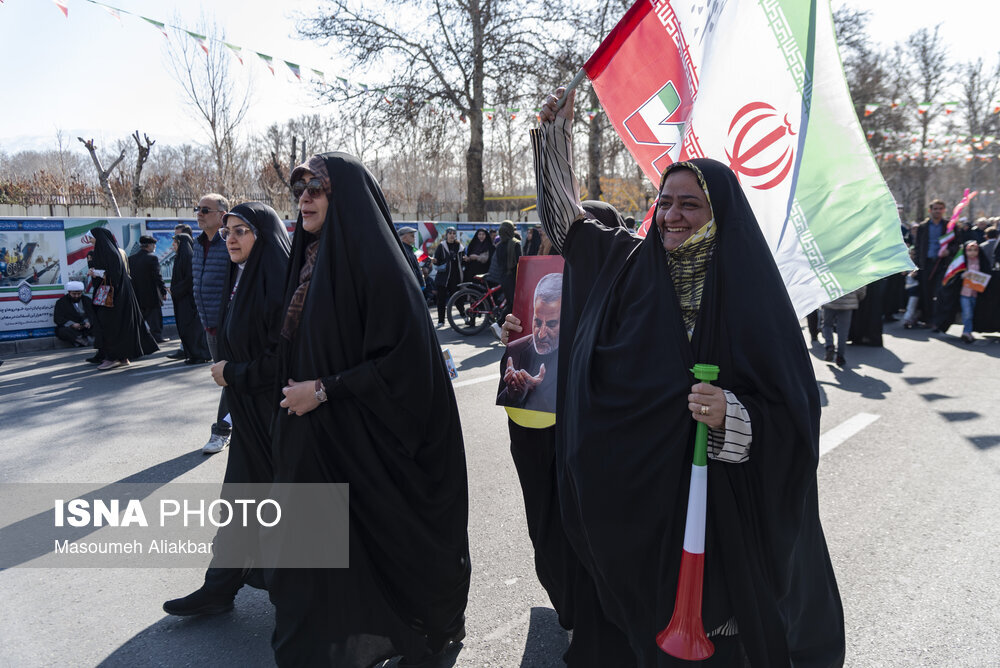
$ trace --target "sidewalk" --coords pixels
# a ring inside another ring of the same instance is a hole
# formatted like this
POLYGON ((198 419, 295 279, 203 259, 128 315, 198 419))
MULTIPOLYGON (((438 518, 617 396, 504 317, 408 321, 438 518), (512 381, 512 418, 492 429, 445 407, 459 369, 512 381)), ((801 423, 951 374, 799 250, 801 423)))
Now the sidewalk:
MULTIPOLYGON (((14 355, 63 349, 74 350, 73 346, 53 336, 4 341, 0 341, 0 359, 14 355)), ((175 325, 163 325, 163 335, 171 340, 164 345, 179 344, 175 325)))

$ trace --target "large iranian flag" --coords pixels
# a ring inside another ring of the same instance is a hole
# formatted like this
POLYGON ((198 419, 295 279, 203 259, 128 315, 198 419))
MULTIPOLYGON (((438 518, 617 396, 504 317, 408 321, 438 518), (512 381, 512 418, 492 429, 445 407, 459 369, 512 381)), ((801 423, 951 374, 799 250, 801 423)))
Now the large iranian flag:
POLYGON ((584 67, 611 122, 647 176, 655 182, 670 162, 708 156, 729 165, 738 176, 776 260, 797 313, 802 316, 818 306, 884 276, 913 268, 901 237, 896 206, 870 152, 851 101, 838 54, 828 0, 638 0, 584 67))

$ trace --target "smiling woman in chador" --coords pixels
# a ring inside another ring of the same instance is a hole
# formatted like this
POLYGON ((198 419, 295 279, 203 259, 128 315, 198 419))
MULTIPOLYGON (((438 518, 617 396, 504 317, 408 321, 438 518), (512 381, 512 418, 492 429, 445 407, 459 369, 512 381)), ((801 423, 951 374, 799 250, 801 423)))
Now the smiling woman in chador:
POLYGON ((654 219, 644 239, 590 219, 580 205, 571 152, 572 96, 561 110, 552 94, 542 108, 542 129, 532 136, 539 173, 539 215, 549 237, 565 258, 557 395, 556 452, 560 509, 568 538, 596 584, 603 615, 626 634, 629 643, 621 663, 650 667, 690 665, 660 650, 657 634, 668 625, 683 588, 677 583, 683 557, 695 549, 704 569, 701 618, 715 652, 703 666, 840 666, 845 656, 842 606, 819 518, 816 478, 820 408, 816 382, 796 317, 772 256, 734 172, 714 160, 698 159, 672 164, 662 174, 654 219), (691 464, 697 422, 707 426, 708 447, 705 539, 699 544, 685 539, 689 487, 695 478, 691 464), (717 384, 695 381, 690 372, 697 362, 719 367, 717 384))

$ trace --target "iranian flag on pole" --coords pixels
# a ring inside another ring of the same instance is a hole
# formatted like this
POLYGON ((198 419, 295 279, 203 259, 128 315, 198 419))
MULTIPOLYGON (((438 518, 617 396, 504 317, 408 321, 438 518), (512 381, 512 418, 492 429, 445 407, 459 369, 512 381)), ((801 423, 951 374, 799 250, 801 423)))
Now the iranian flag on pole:
POLYGON ((949 265, 943 278, 942 285, 946 285, 956 275, 966 270, 966 263, 964 255, 964 248, 960 248, 949 265))
POLYGON ((584 66, 611 122, 647 176, 656 184, 663 169, 674 161, 707 156, 729 165, 738 176, 773 253, 798 315, 887 275, 913 268, 900 235, 895 203, 870 152, 848 92, 836 45, 832 18, 827 0, 729 0, 717 3, 638 0, 584 66))
POLYGON ((438 235, 438 231, 434 222, 421 222, 416 225, 417 229, 417 237, 418 245, 425 254, 430 255, 431 246, 438 235))

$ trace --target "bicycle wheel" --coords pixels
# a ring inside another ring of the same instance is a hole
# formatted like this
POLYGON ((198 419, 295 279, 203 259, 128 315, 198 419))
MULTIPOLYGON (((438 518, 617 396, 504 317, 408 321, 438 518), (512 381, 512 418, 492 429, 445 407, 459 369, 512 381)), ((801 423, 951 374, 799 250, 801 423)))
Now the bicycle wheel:
POLYGON ((485 303, 479 303, 483 296, 481 292, 467 288, 456 291, 449 299, 446 309, 448 321, 453 329, 462 335, 469 336, 479 333, 489 324, 487 307, 485 303))

